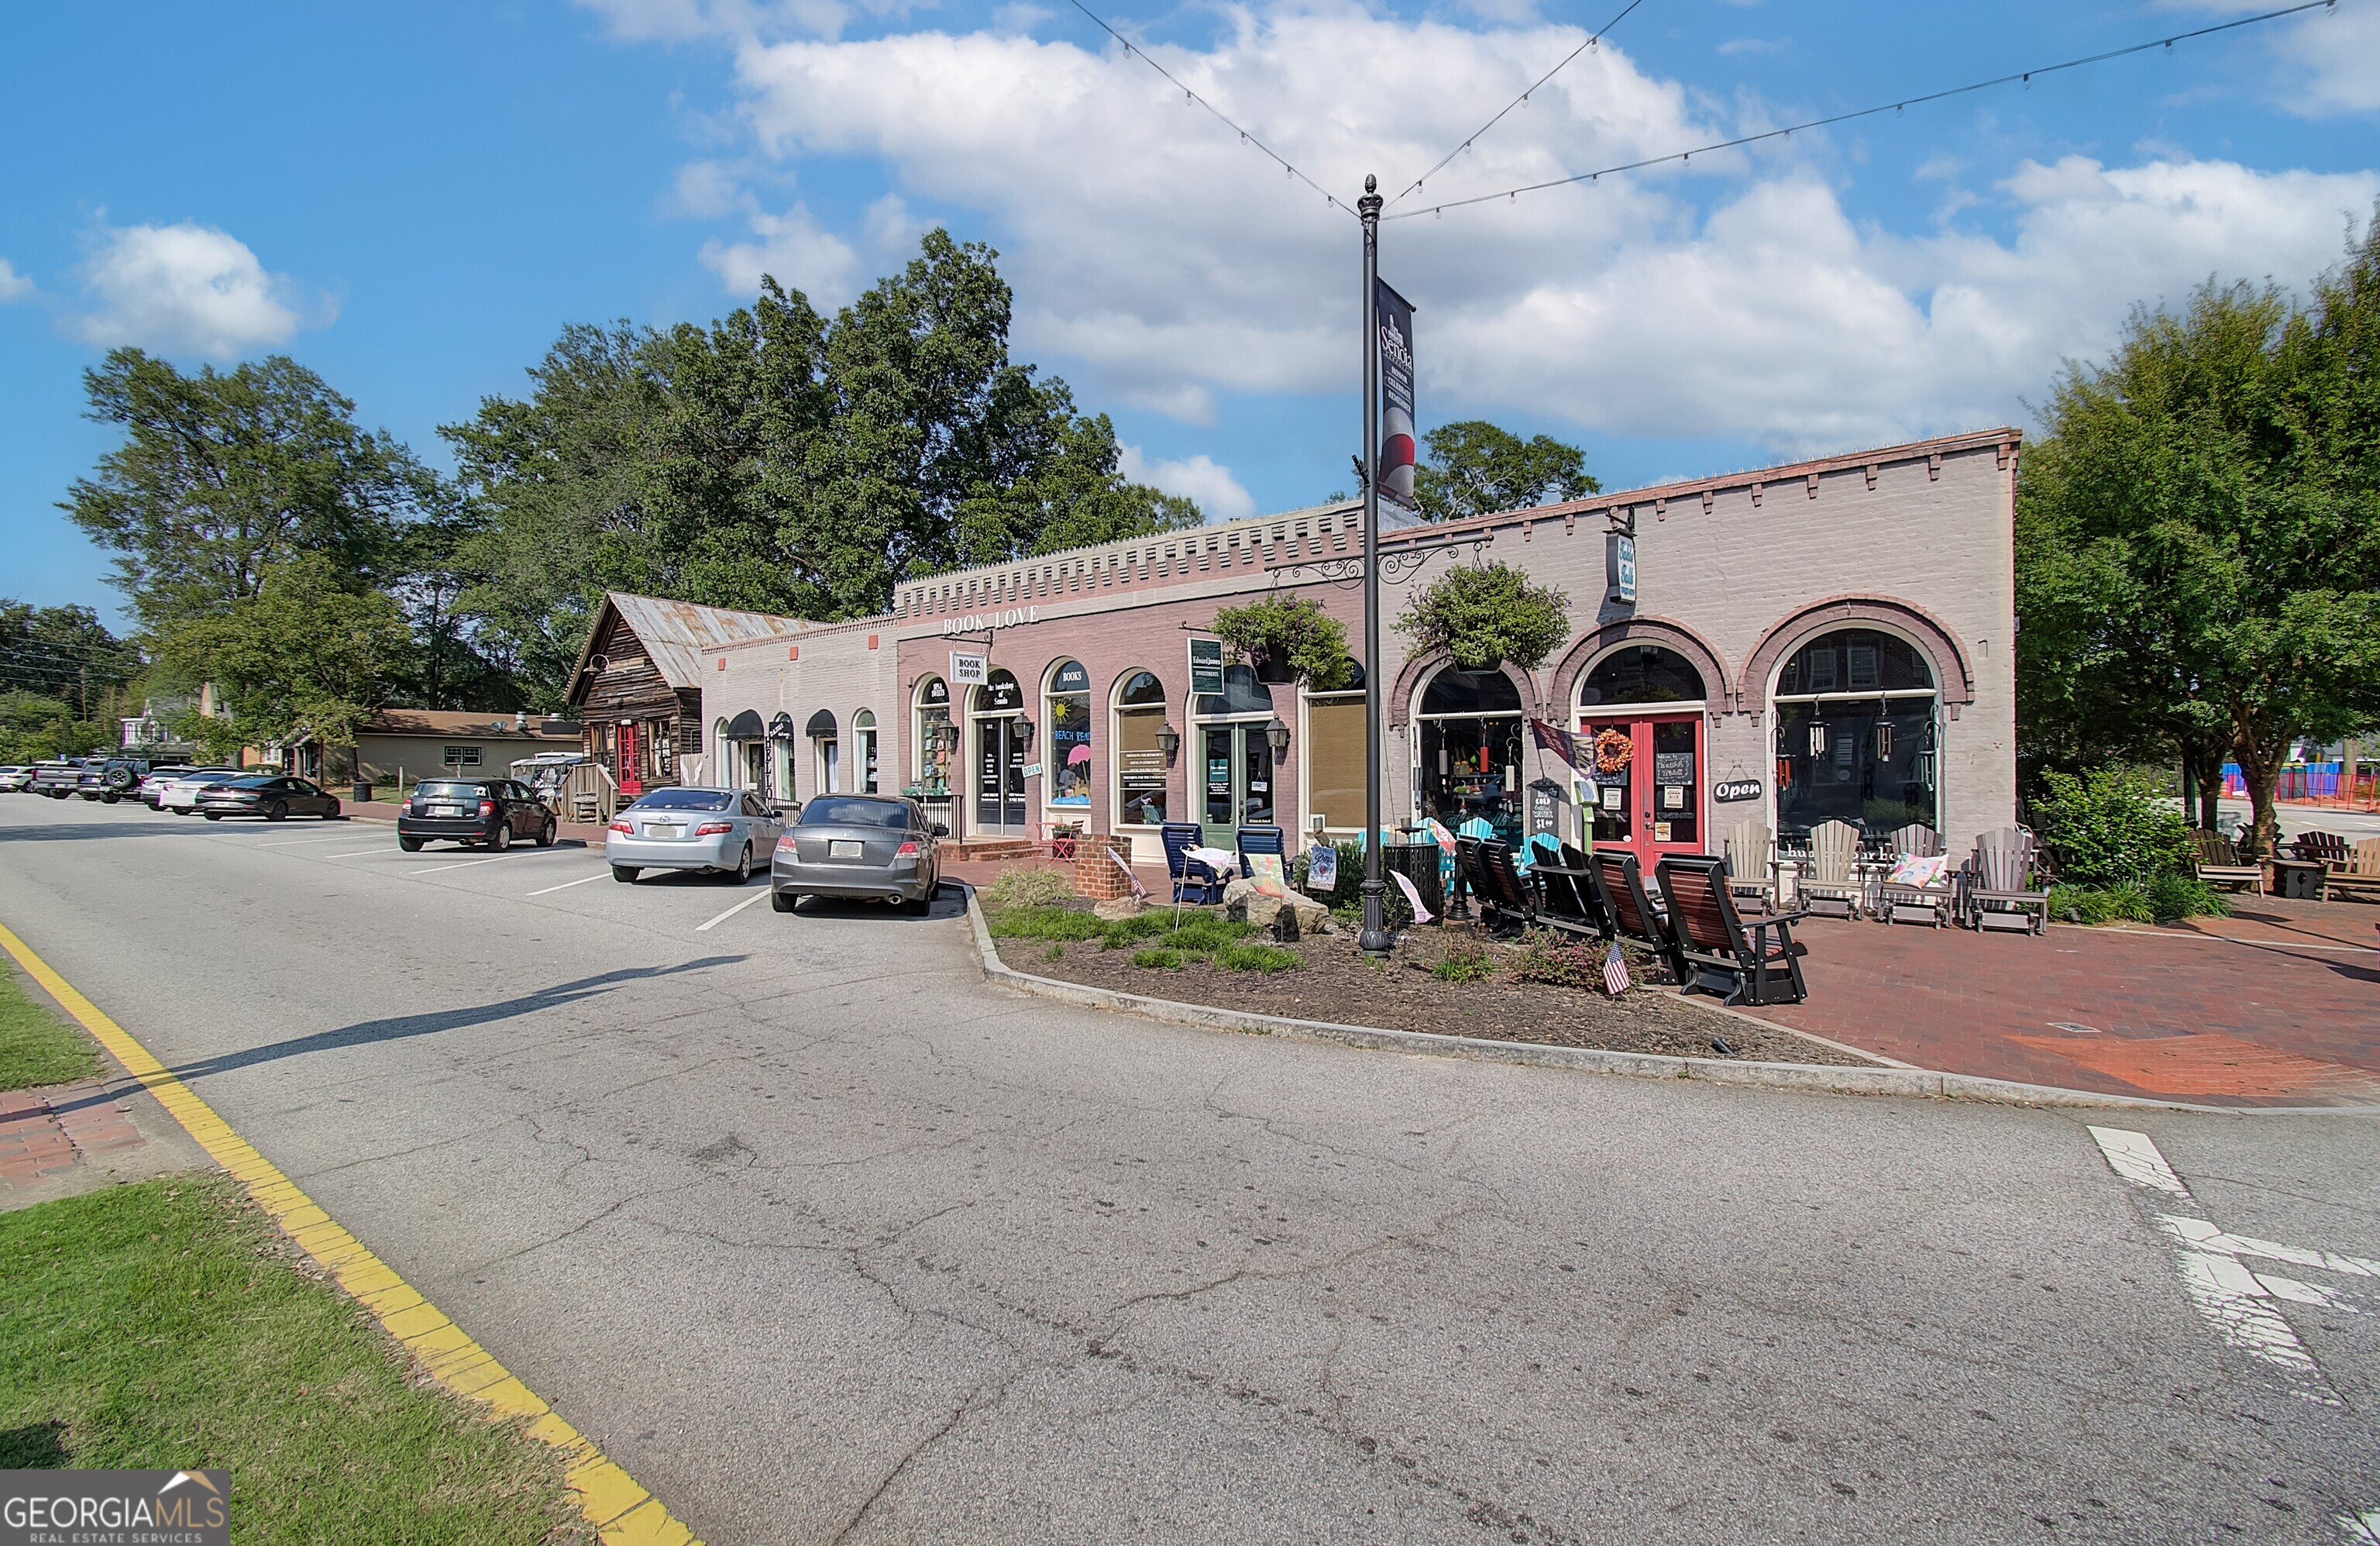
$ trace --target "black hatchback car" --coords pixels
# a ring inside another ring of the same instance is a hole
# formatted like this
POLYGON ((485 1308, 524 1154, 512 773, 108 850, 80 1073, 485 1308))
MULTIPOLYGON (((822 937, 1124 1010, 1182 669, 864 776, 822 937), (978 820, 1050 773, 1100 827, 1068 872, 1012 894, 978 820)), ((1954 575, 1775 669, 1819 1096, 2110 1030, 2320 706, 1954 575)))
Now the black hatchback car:
POLYGON ((419 851, 427 840, 446 840, 504 851, 517 837, 545 846, 554 843, 558 818, 525 785, 511 779, 428 780, 417 786, 398 816, 398 843, 406 852, 419 851))

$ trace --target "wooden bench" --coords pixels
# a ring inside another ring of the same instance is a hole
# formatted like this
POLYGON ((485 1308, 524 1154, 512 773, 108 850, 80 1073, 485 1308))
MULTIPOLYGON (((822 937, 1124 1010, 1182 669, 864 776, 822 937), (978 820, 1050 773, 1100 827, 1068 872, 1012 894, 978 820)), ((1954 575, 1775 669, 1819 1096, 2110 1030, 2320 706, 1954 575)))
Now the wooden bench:
POLYGON ((2327 883, 2329 892, 2336 896, 2363 898, 2380 902, 2380 837, 2362 839, 2356 845, 2344 867, 2331 870, 2327 883))
POLYGON ((1590 876, 1617 938, 1635 943, 1657 955, 1670 969, 1676 980, 1684 984, 1690 978, 1689 968, 1665 919, 1645 892, 1637 858, 1623 851, 1599 851, 1591 856, 1590 876))
POLYGON ((1803 1001, 1807 991, 1799 962, 1808 948, 1791 940, 1791 924, 1805 915, 1794 913, 1767 914, 1747 922, 1736 912, 1723 860, 1709 857, 1666 857, 1657 864, 1657 879, 1669 903, 1668 923, 1691 974, 1685 980, 1686 990, 1723 991, 1722 1004, 1756 1005, 1803 1001))

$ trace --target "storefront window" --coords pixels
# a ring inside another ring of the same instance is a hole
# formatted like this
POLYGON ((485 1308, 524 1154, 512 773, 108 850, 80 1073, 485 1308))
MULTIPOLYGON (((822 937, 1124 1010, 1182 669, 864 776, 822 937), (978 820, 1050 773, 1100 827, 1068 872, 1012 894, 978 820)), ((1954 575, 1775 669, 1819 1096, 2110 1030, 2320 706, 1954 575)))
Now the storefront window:
POLYGON ((1236 829, 1242 825, 1269 825, 1276 823, 1276 784, 1271 748, 1264 729, 1274 712, 1270 691, 1245 663, 1226 666, 1221 694, 1198 694, 1195 700, 1195 744, 1199 780, 1198 817, 1211 846, 1236 846, 1236 829))
POLYGON ((880 778, 878 736, 875 718, 871 711, 862 709, 854 718, 854 733, 857 749, 857 770, 860 782, 859 792, 871 794, 878 793, 880 778))
POLYGON ((1517 686, 1500 672, 1468 673, 1450 666, 1432 678, 1421 698, 1417 743, 1422 763, 1415 783, 1421 815, 1433 817, 1458 833, 1468 823, 1484 821, 1490 835, 1518 845, 1522 832, 1520 791, 1523 734, 1522 705, 1517 686))
POLYGON ((1305 726, 1303 741, 1307 812, 1321 816, 1328 831, 1360 833, 1365 825, 1366 796, 1366 745, 1363 670, 1355 665, 1346 689, 1306 696, 1305 726))
POLYGON ((948 687, 940 676, 928 676, 920 685, 917 694, 916 745, 918 792, 922 795, 947 797, 951 790, 950 770, 953 744, 948 687))
POLYGON ((1062 662, 1050 675, 1047 711, 1048 740, 1046 750, 1048 804, 1053 808, 1087 811, 1090 806, 1094 766, 1088 673, 1077 661, 1062 662))
POLYGON ((1625 645, 1593 666, 1578 691, 1581 707, 1590 712, 1617 705, 1701 702, 1706 692, 1701 675, 1682 654, 1658 645, 1625 645))
POLYGON ((1155 674, 1143 670, 1130 673, 1118 688, 1115 703, 1115 754, 1117 764, 1117 821, 1118 824, 1156 826, 1168 820, 1170 771, 1158 737, 1167 720, 1164 687, 1155 674))
POLYGON ((1775 698, 1775 773, 1779 836, 1799 839, 1829 820, 1852 825, 1872 839, 1884 837, 1910 824, 1938 828, 1939 712, 1932 666, 1915 647, 1894 636, 1866 630, 1841 630, 1815 639, 1788 658, 1775 698))

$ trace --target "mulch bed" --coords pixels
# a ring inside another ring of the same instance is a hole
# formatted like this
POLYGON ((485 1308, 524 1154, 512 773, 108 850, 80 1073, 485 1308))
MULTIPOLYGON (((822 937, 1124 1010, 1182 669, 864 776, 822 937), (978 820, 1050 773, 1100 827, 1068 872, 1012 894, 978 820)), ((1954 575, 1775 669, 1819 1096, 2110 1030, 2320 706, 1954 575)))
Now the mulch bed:
POLYGON ((1021 972, 1151 997, 1280 1016, 1451 1036, 1677 1056, 1734 1056, 1745 1061, 1873 1066, 1874 1061, 1787 1032, 1713 1016, 1705 1008, 1679 1004, 1660 968, 1643 956, 1631 957, 1631 970, 1637 986, 1617 1000, 1601 992, 1512 981, 1504 974, 1512 948, 1458 931, 1451 941, 1458 948, 1482 943, 1498 965, 1498 976, 1476 982, 1447 982, 1422 969, 1443 958, 1446 936, 1432 929, 1408 932, 1387 968, 1366 963, 1348 934, 1284 944, 1304 958, 1302 968, 1269 973, 1220 969, 1203 960, 1173 968, 1135 967, 1129 949, 1103 949, 1099 940, 1065 943, 1055 959, 1049 941, 1015 938, 994 940, 1004 963, 1021 972), (1715 1037, 1734 1049, 1730 1055, 1714 1050, 1715 1037))

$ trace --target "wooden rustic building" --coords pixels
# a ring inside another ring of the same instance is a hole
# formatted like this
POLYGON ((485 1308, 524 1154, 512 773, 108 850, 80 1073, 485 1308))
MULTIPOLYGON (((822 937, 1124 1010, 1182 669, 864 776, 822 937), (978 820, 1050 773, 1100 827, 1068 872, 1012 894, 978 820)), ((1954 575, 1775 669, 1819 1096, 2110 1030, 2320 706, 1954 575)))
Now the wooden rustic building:
POLYGON ((574 673, 569 701, 584 726, 586 749, 610 772, 626 795, 681 781, 681 759, 700 757, 704 751, 703 669, 716 649, 794 636, 808 626, 800 620, 607 591, 574 673))

